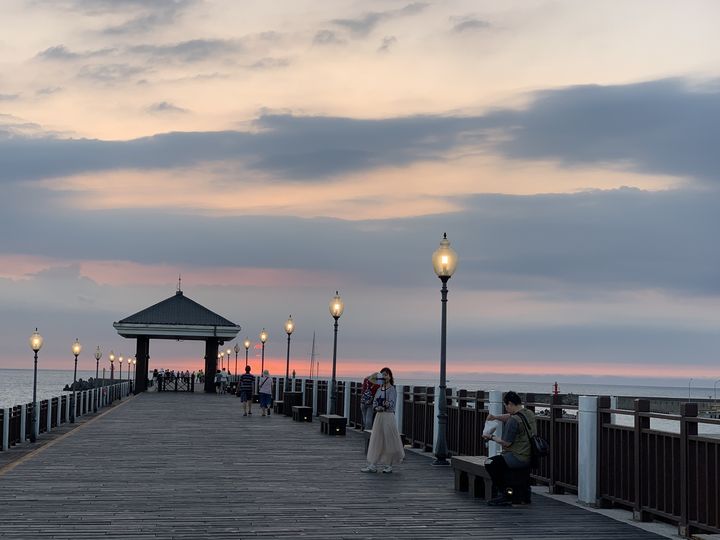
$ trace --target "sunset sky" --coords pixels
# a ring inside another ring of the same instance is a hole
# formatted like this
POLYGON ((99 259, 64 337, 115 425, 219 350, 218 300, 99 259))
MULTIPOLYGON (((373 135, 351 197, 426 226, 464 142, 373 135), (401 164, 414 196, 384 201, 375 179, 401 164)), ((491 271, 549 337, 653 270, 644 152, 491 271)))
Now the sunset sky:
MULTIPOLYGON (((37 326, 45 338, 40 368, 72 369, 71 344, 77 336, 84 345, 79 368, 94 369, 94 347, 118 354, 134 353, 134 343, 117 335, 111 324, 174 294, 180 273, 184 294, 243 327, 239 340, 268 329, 267 359, 273 373, 284 372, 286 340, 282 325, 291 313, 297 325, 291 346, 292 368, 306 376, 314 331, 322 375, 330 374, 333 323, 327 305, 337 289, 345 301, 338 342, 338 376, 355 376, 389 365, 402 376, 436 376, 440 359, 440 285, 430 259, 445 231, 460 257, 458 270, 449 282, 448 370, 452 375, 554 377, 586 382, 615 380, 711 384, 720 377, 720 121, 720 3, 713 1, 440 0, 421 2, 382 0, 2 0, 0 34, 0 367, 32 368, 28 337, 37 326)), ((150 342, 151 368, 201 368, 203 342, 150 342)))

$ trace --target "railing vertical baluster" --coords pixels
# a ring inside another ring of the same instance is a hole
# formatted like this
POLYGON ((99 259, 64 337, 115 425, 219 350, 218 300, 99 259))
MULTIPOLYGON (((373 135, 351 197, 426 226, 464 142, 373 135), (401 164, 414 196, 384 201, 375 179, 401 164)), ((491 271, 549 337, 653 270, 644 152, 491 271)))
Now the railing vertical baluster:
POLYGON ((646 461, 642 459, 644 446, 643 443, 644 439, 643 430, 650 428, 650 418, 641 415, 641 413, 647 413, 650 409, 650 402, 646 399, 634 399, 635 420, 634 427, 634 450, 633 469, 634 491, 633 519, 637 521, 647 521, 648 517, 642 509, 647 496, 647 476, 645 473, 645 467, 646 461))
MULTIPOLYGON (((686 537, 690 537, 691 533, 690 520, 690 505, 691 487, 696 483, 690 477, 690 473, 693 468, 690 465, 690 452, 689 437, 697 435, 698 431, 697 423, 689 421, 686 419, 698 417, 698 407, 697 403, 682 403, 680 412, 681 416, 680 423, 680 475, 681 505, 680 518, 678 528, 678 535, 686 537)), ((698 504, 697 497, 694 497, 694 504, 698 504)))
POLYGON ((10 442, 10 408, 4 408, 2 412, 3 412, 2 432, 2 450, 6 452, 9 448, 10 442))
POLYGON ((560 494, 564 493, 564 489, 555 483, 558 479, 560 468, 560 457, 561 453, 560 438, 560 431, 558 425, 557 420, 562 417, 562 400, 560 395, 553 395, 551 399, 550 410, 550 442, 551 450, 549 468, 549 492, 555 494, 560 494))

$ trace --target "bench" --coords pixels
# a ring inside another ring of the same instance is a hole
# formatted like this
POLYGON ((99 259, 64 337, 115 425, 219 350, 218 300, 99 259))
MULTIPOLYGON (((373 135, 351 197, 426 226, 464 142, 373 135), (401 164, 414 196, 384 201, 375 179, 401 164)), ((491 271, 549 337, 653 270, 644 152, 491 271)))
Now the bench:
POLYGON ((293 407, 303 405, 303 396, 302 392, 294 392, 288 391, 284 393, 283 400, 284 406, 282 411, 286 416, 291 417, 293 414, 293 407))
POLYGON ((292 417, 293 421, 304 422, 312 422, 312 414, 313 412, 312 407, 306 406, 300 406, 296 405, 292 407, 292 417))
POLYGON ((492 480, 485 467, 486 456, 459 456, 451 458, 451 464, 455 474, 455 490, 463 492, 468 491, 471 497, 476 497, 490 499, 492 495, 492 480))
POLYGON ((275 400, 273 404, 273 409, 274 413, 279 414, 283 414, 284 408, 284 402, 281 400, 275 400))
POLYGON ((346 435, 347 418, 345 417, 333 414, 324 414, 319 416, 321 433, 332 436, 339 435, 346 435))

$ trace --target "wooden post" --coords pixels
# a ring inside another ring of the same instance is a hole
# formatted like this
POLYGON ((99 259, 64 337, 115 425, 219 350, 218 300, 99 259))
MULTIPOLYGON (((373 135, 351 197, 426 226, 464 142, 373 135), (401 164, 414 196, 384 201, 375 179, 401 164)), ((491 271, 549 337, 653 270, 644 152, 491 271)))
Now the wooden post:
POLYGON ((46 401, 48 401, 48 405, 46 413, 47 430, 48 434, 51 430, 52 416, 52 398, 50 398, 46 401))
MULTIPOLYGON (((396 389, 398 394, 396 402, 396 424, 401 437, 404 433, 403 428, 403 421, 404 399, 404 386, 396 385, 396 389)), ((361 387, 359 387, 358 390, 359 391, 361 387)))
POLYGON ((350 383, 347 381, 345 381, 343 397, 344 404, 343 408, 343 412, 344 412, 343 416, 347 418, 349 423, 350 417, 350 412, 351 396, 350 383))
POLYGON ((598 403, 597 437, 597 452, 598 460, 596 472, 596 483, 598 491, 598 496, 597 507, 606 508, 610 506, 610 503, 602 498, 602 482, 603 444, 602 438, 603 432, 603 424, 607 423, 611 423, 611 414, 600 412, 600 409, 606 409, 611 407, 611 399, 607 396, 598 396, 598 403))
POLYGON ((206 345, 205 352, 205 376, 204 391, 207 393, 215 393, 214 379, 217 368, 218 350, 219 342, 217 338, 210 338, 205 341, 206 345))
POLYGON ((548 492, 554 494, 560 494, 564 493, 564 489, 560 486, 555 484, 557 473, 560 467, 559 461, 560 457, 559 446, 560 448, 559 439, 560 431, 557 427, 557 420, 562 418, 562 396, 553 394, 551 397, 550 420, 550 450, 549 479, 548 492))
POLYGON ((34 406, 34 419, 33 426, 31 426, 32 431, 36 440, 39 435, 40 417, 40 402, 36 401, 33 406, 34 406))
POLYGON ((313 416, 318 416, 318 382, 317 378, 312 380, 313 389, 312 400, 313 416))
POLYGON ((334 414, 334 411, 331 410, 332 398, 332 381, 328 379, 327 384, 327 395, 326 408, 327 414, 334 414))
POLYGON ((61 423, 62 402, 62 397, 58 395, 58 405, 56 415, 56 422, 58 427, 60 427, 61 423))
POLYGON ((10 418, 10 414, 11 408, 3 408, 3 423, 2 446, 2 450, 6 452, 9 448, 9 436, 10 418))
POLYGON ((20 431, 20 441, 23 442, 25 441, 26 432, 27 404, 22 404, 21 407, 20 431))
POLYGON ((646 399, 634 399, 634 457, 633 462, 634 484, 634 494, 633 519, 637 521, 649 521, 647 514, 642 509, 643 504, 647 487, 646 483, 646 479, 641 465, 643 453, 642 442, 642 430, 650 428, 650 418, 642 417, 639 413, 649 412, 650 408, 650 402, 646 399))
POLYGON ((136 341, 136 354, 135 358, 137 362, 135 370, 134 395, 146 391, 148 386, 149 351, 149 337, 145 336, 139 336, 136 341))
POLYGON ((689 514, 690 476, 689 463, 690 459, 689 446, 689 437, 698 435, 698 426, 696 422, 691 422, 686 419, 691 418, 695 418, 698 414, 698 403, 682 403, 680 412, 681 416, 680 427, 680 488, 681 498, 680 519, 678 525, 678 534, 683 537, 689 537, 691 533, 689 514))

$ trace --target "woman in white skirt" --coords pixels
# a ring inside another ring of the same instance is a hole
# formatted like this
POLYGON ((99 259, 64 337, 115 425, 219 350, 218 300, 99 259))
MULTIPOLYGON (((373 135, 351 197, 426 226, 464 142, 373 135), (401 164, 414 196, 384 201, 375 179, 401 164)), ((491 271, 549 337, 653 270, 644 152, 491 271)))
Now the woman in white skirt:
POLYGON ((382 473, 392 473, 394 465, 401 463, 404 458, 404 451, 402 441, 397 426, 395 415, 395 408, 397 400, 397 392, 394 384, 394 380, 391 369, 386 367, 379 372, 384 376, 382 384, 375 394, 373 406, 376 413, 372 428, 372 433, 369 443, 367 457, 368 465, 361 470, 365 472, 377 472, 379 465, 383 466, 382 473))

